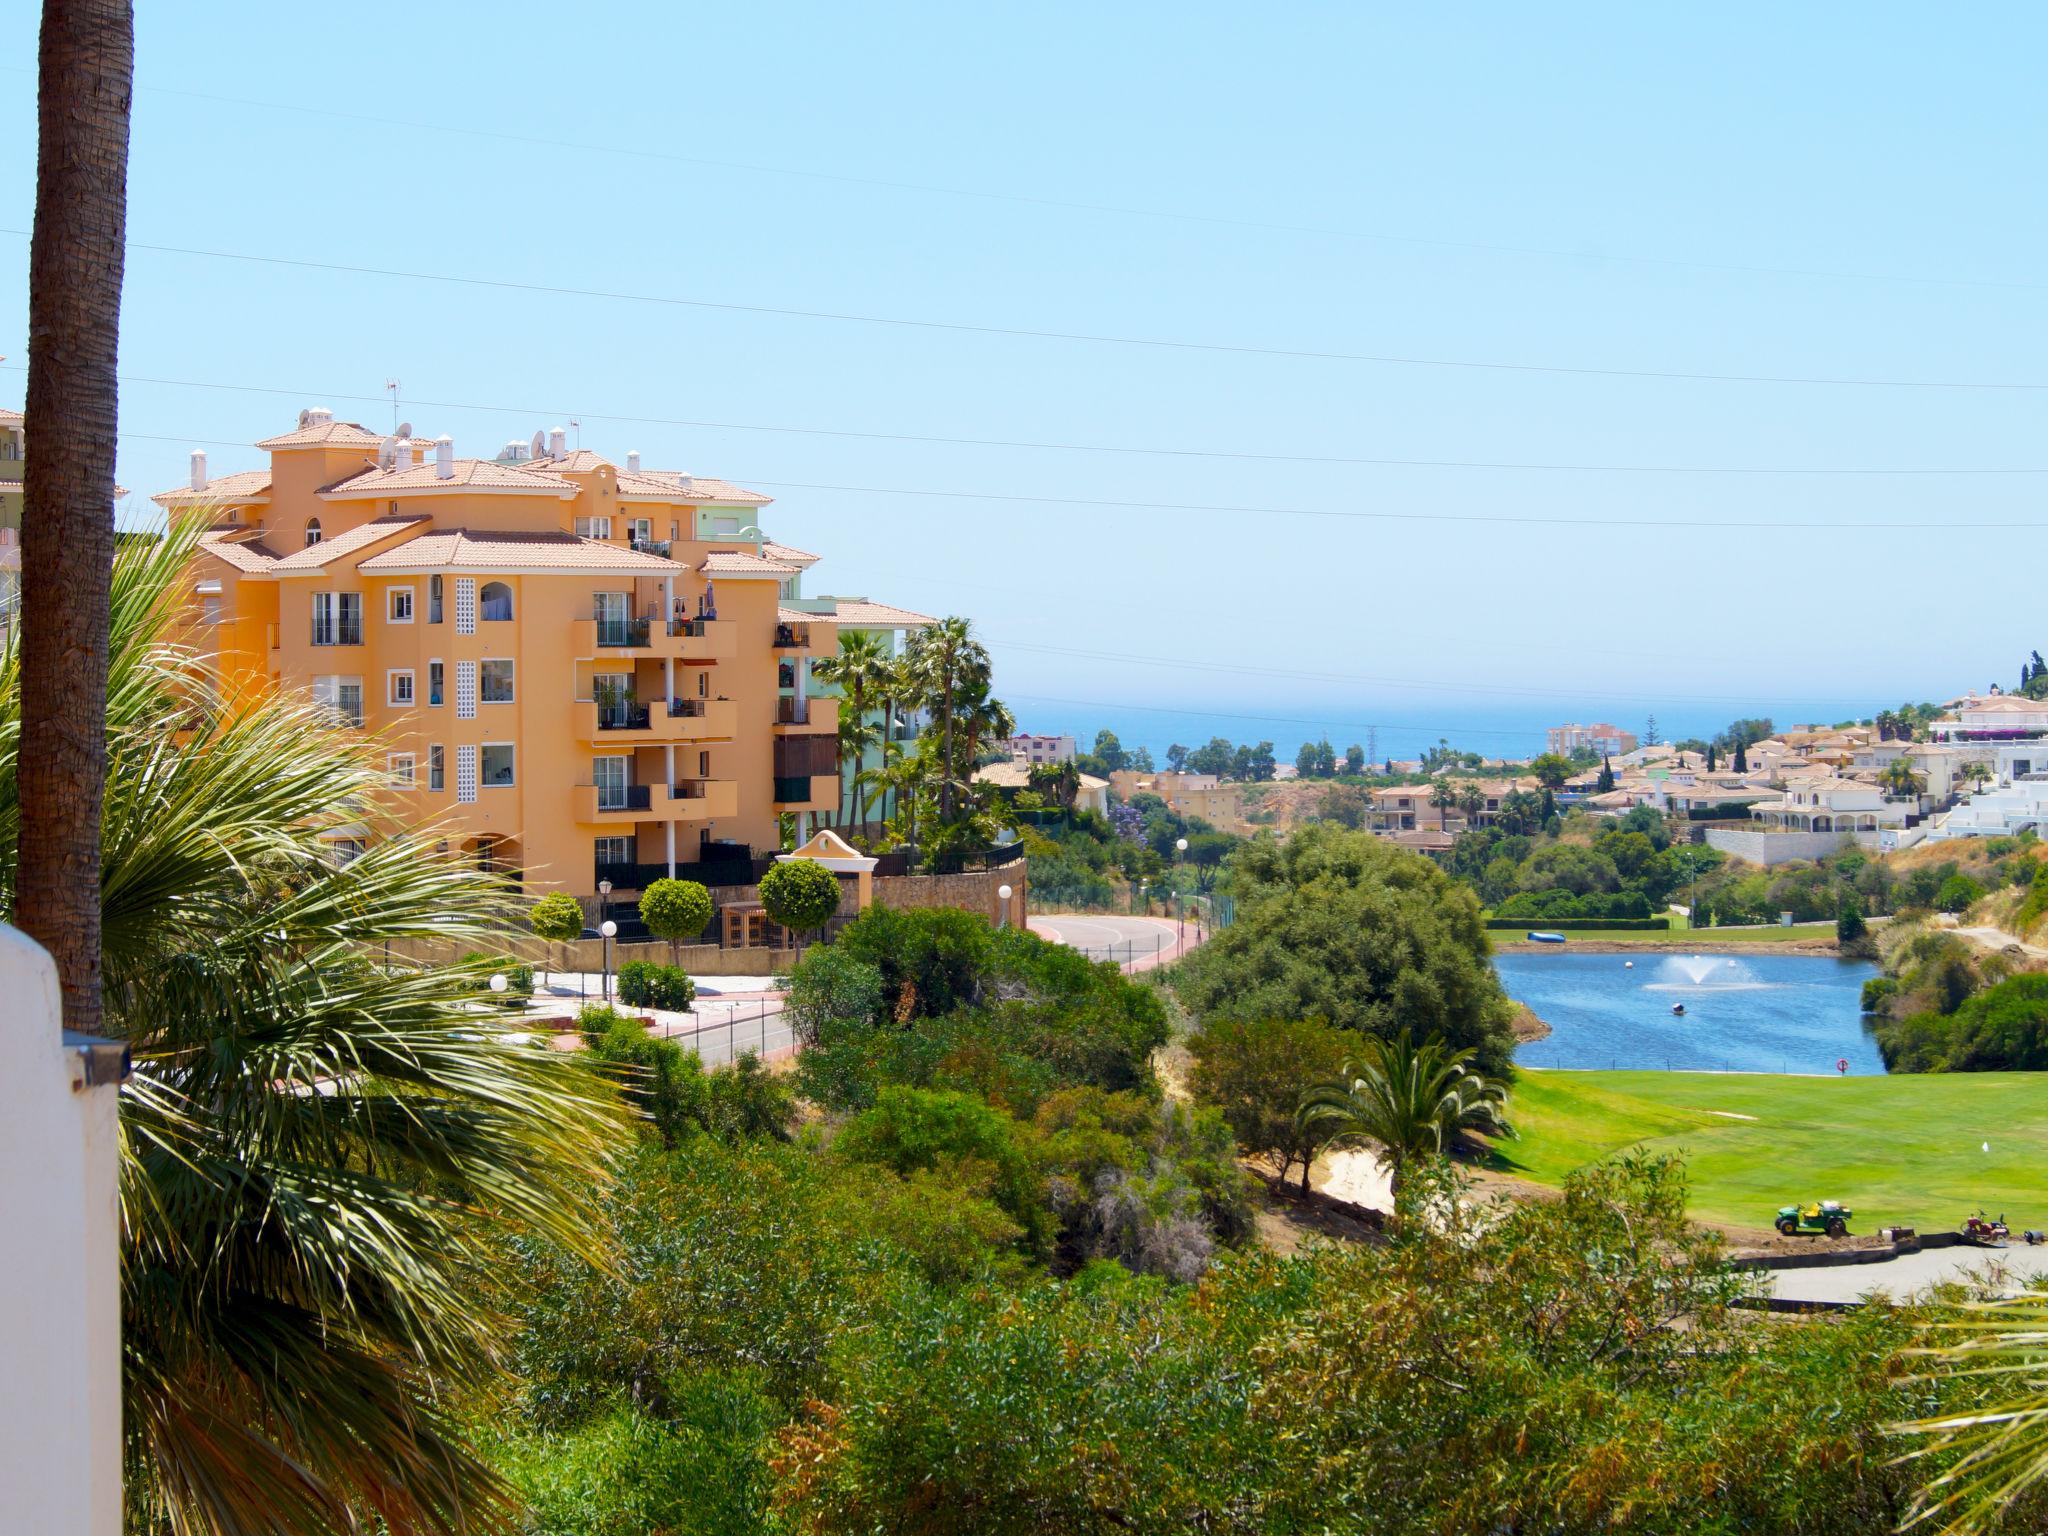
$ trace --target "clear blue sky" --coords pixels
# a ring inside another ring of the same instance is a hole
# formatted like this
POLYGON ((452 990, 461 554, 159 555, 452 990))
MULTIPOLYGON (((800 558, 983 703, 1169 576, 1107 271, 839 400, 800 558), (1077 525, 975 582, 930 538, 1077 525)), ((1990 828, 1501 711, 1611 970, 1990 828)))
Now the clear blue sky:
MULTIPOLYGON (((1941 13, 1777 7, 978 7, 429 5, 409 12, 218 4, 141 7, 130 236, 140 242, 749 305, 1302 351, 1689 373, 2048 383, 2048 207, 2039 195, 2048 21, 2030 6, 1941 13)), ((2048 531, 1869 530, 1879 522, 2042 521, 2047 476, 1746 476, 1409 467, 1049 451, 602 421, 607 416, 1299 456, 1757 468, 2048 468, 2047 391, 1840 387, 1444 368, 974 334, 462 286, 137 251, 129 260, 123 374, 285 389, 275 396, 130 381, 123 394, 121 481, 144 493, 180 481, 188 445, 206 443, 217 471, 256 465, 248 443, 315 403, 374 423, 386 377, 404 380, 416 427, 479 453, 581 412, 585 445, 769 488, 772 534, 825 554, 813 586, 974 616, 1026 725, 1074 727, 1138 703, 1214 713, 1219 733, 1297 741, 1307 721, 1445 724, 1523 729, 1547 716, 1709 724, 1756 706, 1787 720, 2003 681, 2048 633, 2048 531), (1114 508, 800 488, 803 484, 1465 518, 1633 519, 1709 526, 1603 528, 1114 508)), ((32 210, 33 77, 0 72, 0 224, 25 230, 32 210)), ((25 350, 26 240, 0 235, 0 350, 17 370, 25 350)), ((0 401, 18 401, 22 374, 0 369, 0 401)))

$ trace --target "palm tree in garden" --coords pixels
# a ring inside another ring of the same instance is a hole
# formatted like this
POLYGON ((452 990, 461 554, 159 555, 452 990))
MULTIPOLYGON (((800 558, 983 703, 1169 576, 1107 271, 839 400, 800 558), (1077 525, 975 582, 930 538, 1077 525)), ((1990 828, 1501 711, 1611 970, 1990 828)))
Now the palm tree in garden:
POLYGON ((1368 1038, 1360 1063, 1346 1066, 1342 1079, 1313 1088, 1303 1097, 1296 1118, 1308 1145, 1322 1147, 1356 1139, 1376 1143, 1397 1199, 1412 1163, 1447 1151, 1460 1131, 1468 1129, 1507 1130, 1502 1114, 1507 1100, 1506 1086, 1469 1068, 1472 1049, 1452 1050, 1435 1037, 1417 1046, 1406 1029, 1392 1039, 1368 1038))
MULTIPOLYGON (((378 819, 382 748, 296 699, 273 697, 235 712, 208 711, 211 677, 175 643, 197 529, 180 523, 162 541, 126 547, 112 571, 101 898, 105 940, 106 1030, 127 1040, 135 1063, 120 1100, 124 1381, 131 1525, 180 1533, 319 1532, 379 1527, 416 1533, 511 1531, 515 1523, 506 1489, 463 1439, 448 1393, 490 1377, 504 1335, 489 1301, 501 1234, 523 1230, 595 1257, 609 1154, 625 1131, 614 1095, 568 1057, 503 1035, 477 1002, 481 968, 376 964, 386 941, 419 938, 485 947, 519 919, 506 889, 424 835, 393 837, 342 863, 328 838, 378 819)), ((11 637, 0 651, 0 871, 13 869, 21 825, 21 673, 11 637)), ((14 889, 0 889, 0 916, 14 916, 14 889)))
POLYGON ((101 864, 110 579, 115 548, 113 510, 117 434, 117 342, 124 269, 127 166, 134 51, 133 9, 128 0, 46 0, 40 29, 36 198, 30 249, 26 412, 37 438, 25 469, 22 541, 21 655, 13 679, 15 720, 34 745, 8 790, 18 817, 10 827, 8 907, 13 921, 48 950, 57 964, 65 1024, 88 1033, 103 1032, 101 864))
POLYGON ((1458 805, 1469 826, 1477 826, 1479 818, 1485 811, 1487 798, 1483 789, 1476 783, 1467 783, 1460 788, 1458 795, 1458 805))
POLYGON ((1444 830, 1447 824, 1447 811, 1458 803, 1458 794, 1456 789, 1446 778, 1438 777, 1431 782, 1429 797, 1430 804, 1439 811, 1439 829, 1444 830))
POLYGON ((1927 1326, 1934 1373, 1993 1387, 1988 1402, 1972 1398, 1965 1410, 1895 1426, 1897 1432, 1920 1440, 1910 1458, 1931 1459, 1938 1468, 1902 1529, 1923 1525, 1946 1532, 1995 1531, 2010 1508, 2048 1481, 2048 1334, 2048 1299, 2037 1293, 1972 1306, 1959 1317, 1952 1312, 1927 1326))
POLYGON ((985 647, 973 636, 970 621, 960 617, 947 617, 918 632, 909 645, 906 658, 908 677, 915 688, 917 701, 932 712, 941 734, 941 769, 937 784, 940 818, 950 821, 954 808, 958 758, 955 754, 956 710, 960 701, 984 693, 993 667, 985 647))
POLYGON ((858 772, 867 746, 874 740, 874 728, 867 717, 891 687, 894 662, 888 644, 877 631, 852 630, 841 633, 837 655, 817 661, 814 670, 821 680, 838 687, 845 704, 840 714, 841 760, 845 782, 842 792, 843 807, 851 797, 853 776, 858 772))
POLYGON ((842 710, 837 727, 838 756, 842 781, 841 804, 842 821, 850 822, 856 819, 858 785, 867 754, 883 734, 874 722, 861 713, 842 710))

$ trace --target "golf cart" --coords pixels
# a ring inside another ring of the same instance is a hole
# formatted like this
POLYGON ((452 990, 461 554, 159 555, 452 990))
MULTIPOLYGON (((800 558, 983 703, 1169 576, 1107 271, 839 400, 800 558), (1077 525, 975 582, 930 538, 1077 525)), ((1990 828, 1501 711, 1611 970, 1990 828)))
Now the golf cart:
POLYGON ((1832 1238, 1847 1236, 1847 1222, 1853 1212, 1836 1201, 1826 1200, 1803 1205, 1789 1205, 1780 1209, 1775 1222, 1776 1229, 1783 1235, 1824 1234, 1832 1238))

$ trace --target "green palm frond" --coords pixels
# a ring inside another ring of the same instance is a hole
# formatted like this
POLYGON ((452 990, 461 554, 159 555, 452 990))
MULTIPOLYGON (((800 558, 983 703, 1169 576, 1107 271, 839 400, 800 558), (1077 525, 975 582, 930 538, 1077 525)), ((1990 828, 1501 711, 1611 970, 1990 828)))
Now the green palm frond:
POLYGON ((1975 1385, 1984 1399, 1968 1408, 1894 1426, 1897 1433, 1917 1437, 1922 1442, 1902 1459, 1941 1462, 1904 1529, 1928 1527, 1957 1535, 1995 1529, 2008 1509, 2048 1487, 2048 1296, 2034 1293, 2003 1300, 1976 1303, 1935 1327, 1935 1336, 1961 1336, 1923 1351, 1945 1380, 1975 1385))
MULTIPOLYGON (((125 1391, 135 1523, 183 1533, 330 1532, 379 1515, 393 1531, 490 1532, 514 1528, 506 1492, 458 1434, 446 1395, 491 1373, 502 1328, 491 1302, 497 1245, 508 1230, 536 1233, 603 1263, 599 1208, 626 1124, 615 1094, 573 1058, 507 1034, 477 1001, 478 968, 380 963, 386 942, 429 937, 487 946, 516 920, 509 889, 424 836, 383 827, 377 744, 298 700, 224 701, 210 671, 182 644, 197 526, 180 522, 162 541, 124 547, 113 581, 103 870, 108 1018, 130 1043, 136 1067, 121 1101, 125 1391), (356 827, 391 832, 350 863, 333 859, 326 839, 356 827)), ((0 652, 0 870, 14 867, 19 675, 11 644, 0 652)))

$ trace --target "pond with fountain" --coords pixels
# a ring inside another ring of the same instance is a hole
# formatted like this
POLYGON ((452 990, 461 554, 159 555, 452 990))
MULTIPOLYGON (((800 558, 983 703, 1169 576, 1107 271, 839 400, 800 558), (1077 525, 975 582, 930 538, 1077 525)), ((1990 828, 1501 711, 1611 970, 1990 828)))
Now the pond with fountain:
POLYGON ((1843 1059, 1850 1074, 1883 1074, 1884 1066, 1860 1013, 1860 987, 1878 969, 1870 963, 1829 957, 1762 954, 1718 955, 1703 951, 1697 955, 1508 953, 1494 957, 1505 990, 1551 1028, 1549 1036, 1523 1044, 1516 1053, 1517 1064, 1553 1068, 1832 1073, 1843 1059))

